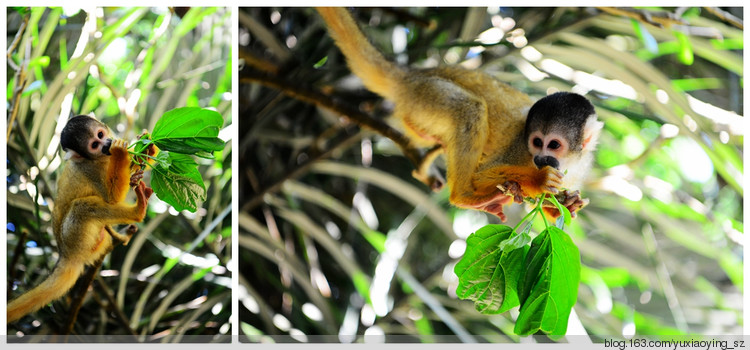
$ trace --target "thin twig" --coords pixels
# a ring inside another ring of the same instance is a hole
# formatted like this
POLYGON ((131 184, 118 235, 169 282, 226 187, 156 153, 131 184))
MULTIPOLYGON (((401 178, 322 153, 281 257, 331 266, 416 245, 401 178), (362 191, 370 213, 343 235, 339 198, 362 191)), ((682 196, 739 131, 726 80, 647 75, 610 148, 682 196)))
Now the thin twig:
POLYGON ((18 67, 15 64, 11 58, 13 52, 16 48, 19 43, 28 24, 29 17, 28 15, 24 16, 23 21, 20 26, 13 41, 9 47, 6 54, 7 61, 10 66, 16 71, 18 67))

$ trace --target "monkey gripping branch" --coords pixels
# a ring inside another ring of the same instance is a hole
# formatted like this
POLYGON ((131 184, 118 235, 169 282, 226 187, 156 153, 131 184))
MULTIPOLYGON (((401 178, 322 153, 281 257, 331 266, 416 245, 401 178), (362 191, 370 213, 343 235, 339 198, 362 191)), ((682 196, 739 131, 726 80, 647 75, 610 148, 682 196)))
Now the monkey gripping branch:
MULTIPOLYGON (((466 251, 454 270, 460 281, 456 292, 459 298, 473 300, 477 311, 486 314, 502 313, 520 305, 520 312, 514 328, 516 334, 526 336, 542 331, 555 341, 565 335, 571 310, 576 302, 581 269, 579 249, 561 228, 549 225, 543 213, 544 194, 542 194, 535 208, 514 227, 503 225, 486 225, 468 237, 466 251), (546 228, 532 240, 529 234, 531 222, 540 213, 546 228), (526 222, 523 231, 518 229, 526 222)), ((563 215, 558 218, 558 226, 570 223, 571 217, 569 210, 559 203, 554 195, 548 198, 563 215)))
POLYGON ((175 108, 167 112, 157 121, 152 132, 143 134, 139 140, 131 145, 133 158, 142 167, 147 163, 152 169, 151 186, 158 197, 172 206, 178 211, 186 209, 192 212, 196 212, 198 203, 206 199, 206 190, 196 162, 190 155, 210 159, 214 158, 212 152, 223 150, 226 142, 218 138, 218 133, 224 122, 223 117, 216 111, 194 107, 175 108), (158 147, 159 151, 156 155, 150 150, 152 145, 158 147))

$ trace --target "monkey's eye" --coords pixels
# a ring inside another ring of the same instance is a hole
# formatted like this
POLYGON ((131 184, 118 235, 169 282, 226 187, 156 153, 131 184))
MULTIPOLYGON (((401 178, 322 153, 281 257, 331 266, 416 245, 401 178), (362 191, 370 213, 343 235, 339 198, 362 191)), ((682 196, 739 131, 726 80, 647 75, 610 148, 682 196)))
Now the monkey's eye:
POLYGON ((99 145, 99 143, 100 142, 96 141, 92 143, 91 146, 92 149, 98 149, 99 145))
POLYGON ((562 145, 556 140, 554 140, 549 143, 548 148, 555 150, 559 148, 562 145))
POLYGON ((104 137, 104 133, 103 131, 99 131, 97 135, 100 139, 104 137))
POLYGON ((536 137, 538 138, 534 138, 532 142, 535 147, 541 147, 543 146, 543 142, 540 138, 536 137))

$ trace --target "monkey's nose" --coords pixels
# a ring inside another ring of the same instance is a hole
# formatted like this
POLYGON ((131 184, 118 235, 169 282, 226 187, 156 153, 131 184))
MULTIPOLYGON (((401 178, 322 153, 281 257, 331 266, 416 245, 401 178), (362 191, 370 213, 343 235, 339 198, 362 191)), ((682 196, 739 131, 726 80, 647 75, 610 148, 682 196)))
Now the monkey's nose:
POLYGON ((109 138, 105 141, 107 142, 102 146, 102 153, 106 155, 111 155, 110 151, 111 143, 112 145, 112 140, 113 139, 109 138))
POLYGON ((544 167, 545 166, 550 166, 556 169, 559 169, 559 162, 555 157, 551 156, 546 156, 542 157, 540 156, 536 156, 538 157, 534 157, 534 162, 536 166, 540 169, 544 167))

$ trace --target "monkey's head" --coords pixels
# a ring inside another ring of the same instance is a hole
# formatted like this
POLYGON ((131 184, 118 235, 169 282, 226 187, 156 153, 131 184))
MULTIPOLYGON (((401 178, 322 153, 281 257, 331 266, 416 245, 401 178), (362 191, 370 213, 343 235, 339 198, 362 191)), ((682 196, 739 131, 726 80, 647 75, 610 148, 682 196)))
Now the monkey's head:
POLYGON ((63 150, 75 153, 67 157, 76 155, 83 158, 91 160, 110 155, 109 148, 112 142, 111 133, 110 129, 104 124, 92 117, 84 115, 78 115, 68 120, 66 125, 61 132, 61 145, 63 150))
POLYGON ((562 171, 566 170, 586 153, 592 150, 595 146, 603 123, 597 120, 593 105, 584 97, 575 93, 559 92, 540 99, 531 108, 528 113, 525 129, 525 138, 528 143, 528 148, 537 167, 541 168, 548 165, 562 171))

